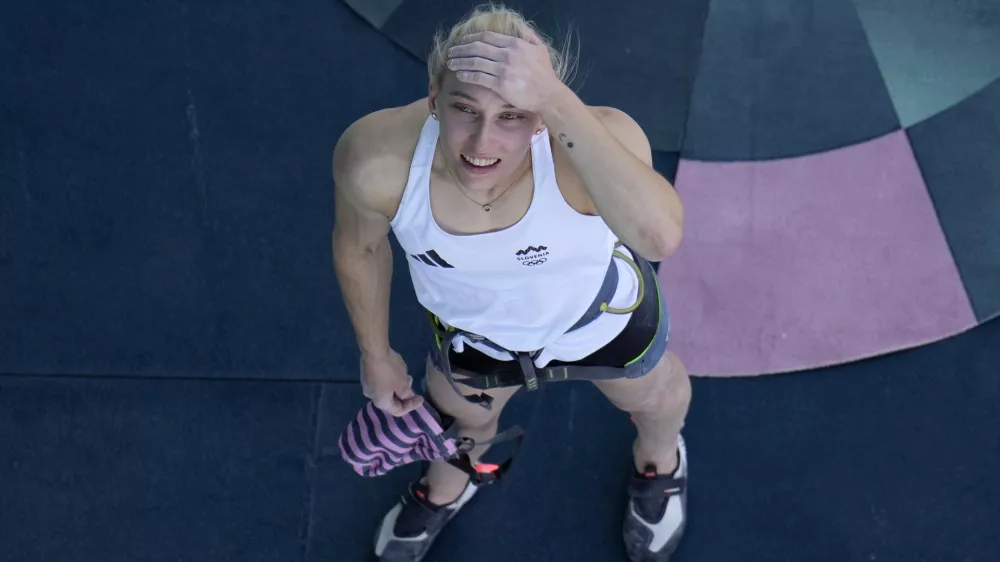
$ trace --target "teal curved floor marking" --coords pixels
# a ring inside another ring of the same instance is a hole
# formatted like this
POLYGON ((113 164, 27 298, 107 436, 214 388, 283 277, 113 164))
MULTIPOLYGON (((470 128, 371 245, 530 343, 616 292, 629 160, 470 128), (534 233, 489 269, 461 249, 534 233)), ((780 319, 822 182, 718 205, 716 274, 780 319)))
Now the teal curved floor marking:
POLYGON ((931 117, 979 91, 1000 76, 1000 3, 995 0, 854 0, 866 33, 902 125, 907 128, 931 117))

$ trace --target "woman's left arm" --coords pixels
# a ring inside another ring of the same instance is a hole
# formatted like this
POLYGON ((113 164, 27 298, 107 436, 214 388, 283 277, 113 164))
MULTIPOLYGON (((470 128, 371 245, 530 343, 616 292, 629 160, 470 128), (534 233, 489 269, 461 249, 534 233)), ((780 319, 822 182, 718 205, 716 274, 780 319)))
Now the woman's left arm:
POLYGON ((564 149, 581 179, 599 214, 624 243, 650 261, 662 261, 676 250, 681 242, 683 230, 683 207, 678 194, 669 181, 653 169, 651 148, 645 133, 632 118, 620 110, 609 108, 594 109, 586 105, 566 86, 556 95, 549 98, 539 113, 551 135, 564 149))

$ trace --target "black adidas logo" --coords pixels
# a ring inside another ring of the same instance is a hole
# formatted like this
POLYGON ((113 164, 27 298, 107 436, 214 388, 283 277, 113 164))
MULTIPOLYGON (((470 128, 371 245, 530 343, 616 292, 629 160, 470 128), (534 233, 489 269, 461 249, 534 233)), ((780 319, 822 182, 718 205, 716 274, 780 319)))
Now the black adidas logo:
POLYGON ((430 250, 423 254, 411 254, 410 257, 416 260, 431 266, 439 266, 445 268, 452 268, 454 267, 442 258, 434 250, 430 250))
POLYGON ((516 254, 518 256, 522 256, 530 253, 537 252, 541 252, 547 250, 547 246, 540 246, 536 247, 532 246, 528 246, 527 248, 517 251, 516 254))

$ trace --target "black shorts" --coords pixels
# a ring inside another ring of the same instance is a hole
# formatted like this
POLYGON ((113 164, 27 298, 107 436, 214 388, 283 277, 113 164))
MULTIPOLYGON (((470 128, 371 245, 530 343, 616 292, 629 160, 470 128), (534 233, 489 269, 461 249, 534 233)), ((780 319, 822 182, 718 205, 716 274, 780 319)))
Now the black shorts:
MULTIPOLYGON (((548 363, 547 367, 571 365, 623 367, 628 363, 639 357, 648 349, 658 330, 660 323, 669 323, 668 312, 661 293, 656 272, 648 262, 642 260, 640 267, 643 276, 645 289, 642 301, 632 313, 628 322, 622 331, 606 345, 580 360, 569 362, 553 360, 548 363)), ((459 368, 486 375, 508 373, 516 376, 522 372, 517 361, 504 361, 495 359, 467 345, 460 354, 453 349, 448 350, 452 368, 459 368)))

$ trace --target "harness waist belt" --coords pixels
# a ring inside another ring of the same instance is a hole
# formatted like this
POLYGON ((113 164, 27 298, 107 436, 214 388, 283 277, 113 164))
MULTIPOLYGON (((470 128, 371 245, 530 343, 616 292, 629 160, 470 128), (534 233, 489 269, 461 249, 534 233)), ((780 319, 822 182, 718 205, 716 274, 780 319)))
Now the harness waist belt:
MULTIPOLYGON (((516 352, 505 349, 484 337, 452 326, 444 328, 431 313, 431 322, 437 342, 437 348, 432 351, 432 358, 436 367, 442 372, 454 390, 468 401, 490 410, 493 398, 484 392, 471 396, 463 394, 458 388, 454 377, 456 373, 465 377, 461 380, 462 384, 479 390, 522 385, 529 391, 537 390, 540 382, 572 380, 606 380, 638 376, 644 373, 645 364, 641 359, 647 354, 657 353, 657 357, 665 350, 666 338, 664 322, 660 322, 654 340, 643 355, 623 367, 564 365, 539 369, 533 363, 542 350, 516 352), (454 339, 460 335, 503 353, 509 354, 520 367, 520 372, 497 375, 486 375, 452 368, 449 355, 454 339)), ((655 284, 655 272, 647 261, 637 256, 636 262, 615 249, 603 284, 594 300, 578 321, 566 333, 587 325, 604 313, 625 314, 634 311, 646 296, 646 276, 650 275, 655 284), (638 294, 634 304, 624 309, 610 308, 609 303, 617 290, 618 280, 618 270, 614 258, 624 260, 636 271, 639 284, 638 294)), ((658 287, 655 295, 659 298, 658 287)))

